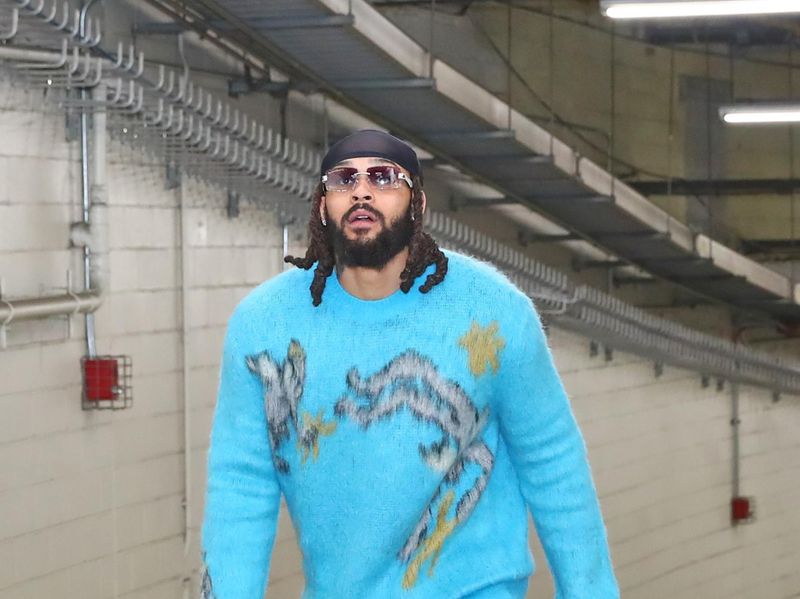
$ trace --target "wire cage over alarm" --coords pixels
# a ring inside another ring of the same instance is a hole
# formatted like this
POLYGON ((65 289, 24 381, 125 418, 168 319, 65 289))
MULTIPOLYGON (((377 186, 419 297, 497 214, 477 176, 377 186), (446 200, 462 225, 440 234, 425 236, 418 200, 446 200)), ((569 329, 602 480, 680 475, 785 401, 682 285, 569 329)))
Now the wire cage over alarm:
POLYGON ((82 410, 118 410, 132 407, 132 364, 131 357, 123 355, 115 356, 90 356, 81 357, 81 367, 83 380, 82 393, 82 410))

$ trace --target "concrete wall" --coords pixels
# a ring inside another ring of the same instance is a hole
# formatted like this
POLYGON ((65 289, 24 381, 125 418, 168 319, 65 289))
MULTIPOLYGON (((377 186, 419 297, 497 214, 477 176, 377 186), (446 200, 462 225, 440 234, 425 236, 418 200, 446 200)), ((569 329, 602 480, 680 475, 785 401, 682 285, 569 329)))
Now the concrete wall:
MULTIPOLYGON (((109 159, 111 278, 108 296, 96 315, 98 351, 133 357, 134 408, 113 413, 81 411, 79 358, 85 353, 81 317, 74 317, 71 338, 62 319, 14 323, 8 331, 8 348, 0 352, 0 595, 4 599, 37 599, 54 596, 82 599, 181 597, 183 576, 190 573, 196 586, 206 454, 224 325, 234 305, 249 289, 282 269, 282 231, 271 215, 245 204, 237 220, 226 217, 224 191, 186 180, 180 189, 165 190, 162 164, 112 142, 109 159), (187 559, 183 553, 184 441, 183 359, 189 360, 191 542, 187 559), (182 348, 182 276, 186 276, 189 343, 182 348), (187 261, 182 265, 181 239, 188 247, 187 261)), ((701 388, 698 375, 669 368, 657 379, 649 362, 620 353, 610 362, 589 355, 587 340, 555 329, 551 337, 557 361, 586 437, 625 597, 696 597, 787 598, 797 594, 800 582, 795 566, 800 561, 797 475, 800 467, 800 410, 795 399, 772 404, 765 391, 742 390, 742 493, 757 496, 758 521, 733 530, 727 521, 730 492, 730 401, 727 393, 701 388)), ((42 103, 40 90, 25 90, 3 78, 0 89, 0 269, 8 297, 35 295, 64 284, 67 267, 81 280, 80 251, 68 247, 68 225, 81 215, 76 144, 64 140, 63 115, 42 103)), ((297 597, 302 587, 301 563, 288 518, 283 510, 272 566, 270 596, 279 599, 297 597)), ((539 574, 533 579, 530 597, 550 597, 545 561, 538 551, 539 574)), ((291 229, 290 253, 303 252, 302 226, 291 229)))

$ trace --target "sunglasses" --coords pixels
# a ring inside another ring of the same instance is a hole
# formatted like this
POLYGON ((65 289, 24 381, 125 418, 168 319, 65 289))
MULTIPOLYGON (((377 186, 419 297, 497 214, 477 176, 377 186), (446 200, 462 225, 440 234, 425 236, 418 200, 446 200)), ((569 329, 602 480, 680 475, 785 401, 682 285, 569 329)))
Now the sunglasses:
POLYGON ((409 188, 413 188, 413 183, 410 177, 393 165, 380 165, 367 168, 366 171, 359 172, 357 168, 347 167, 340 167, 332 169, 322 176, 322 181, 327 191, 342 192, 351 191, 357 186, 358 175, 366 175, 369 187, 376 190, 398 189, 401 185, 401 181, 405 182, 409 188))

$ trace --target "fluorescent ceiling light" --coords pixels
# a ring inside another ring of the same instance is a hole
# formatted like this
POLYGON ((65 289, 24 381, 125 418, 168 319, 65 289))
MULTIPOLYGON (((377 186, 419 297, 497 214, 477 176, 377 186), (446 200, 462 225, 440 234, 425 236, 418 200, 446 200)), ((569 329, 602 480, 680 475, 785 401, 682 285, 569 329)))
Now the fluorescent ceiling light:
POLYGON ((800 122, 800 104, 749 104, 741 105, 722 106, 719 110, 720 118, 727 123, 734 124, 750 124, 793 123, 800 122))
POLYGON ((667 18, 746 15, 759 15, 800 13, 800 0, 673 0, 669 1, 615 0, 601 0, 601 12, 609 18, 624 19, 667 18))

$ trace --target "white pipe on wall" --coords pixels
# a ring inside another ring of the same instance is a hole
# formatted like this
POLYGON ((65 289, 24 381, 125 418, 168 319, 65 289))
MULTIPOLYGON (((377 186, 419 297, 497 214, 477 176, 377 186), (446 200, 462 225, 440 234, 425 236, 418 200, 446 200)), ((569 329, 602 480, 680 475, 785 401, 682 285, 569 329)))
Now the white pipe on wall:
MULTIPOLYGON (((82 223, 91 240, 92 234, 90 220, 91 201, 90 194, 89 119, 88 109, 82 108, 80 112, 80 153, 81 175, 82 223)), ((85 329, 86 351, 88 356, 92 357, 96 356, 96 351, 94 333, 94 318, 93 313, 86 313, 85 318, 85 329)), ((91 269, 91 252, 89 243, 85 243, 81 249, 83 255, 84 273, 84 288, 87 292, 91 289, 90 273, 91 269)), ((80 97, 84 103, 90 98, 88 90, 81 88, 80 97)))
MULTIPOLYGON (((177 189, 180 217, 181 276, 182 338, 182 379, 184 447, 184 557, 188 559, 191 542, 192 493, 191 460, 190 379, 190 370, 188 346, 189 342, 189 322, 190 314, 188 300, 188 294, 189 288, 187 278, 189 271, 188 265, 189 255, 187 232, 190 225, 186 207, 184 185, 180 184, 177 189)), ((191 571, 188 560, 184 560, 187 570, 185 580, 191 580, 191 571)))
POLYGON ((8 324, 15 321, 37 319, 51 316, 93 312, 102 304, 103 298, 92 292, 75 292, 73 293, 11 300, 4 298, 0 300, 0 322, 8 324))
POLYGON ((738 497, 740 493, 740 431, 739 404, 739 383, 733 380, 730 385, 731 409, 731 418, 730 423, 732 427, 732 497, 738 497))
MULTIPOLYGON (((90 270, 90 289, 102 295, 106 291, 109 277, 108 255, 109 247, 108 198, 106 168, 107 144, 107 116, 106 111, 101 109, 94 112, 93 117, 93 130, 91 154, 91 174, 89 220, 91 257, 90 270)), ((101 81, 93 90, 93 98, 98 101, 106 96, 106 83, 101 81)))

